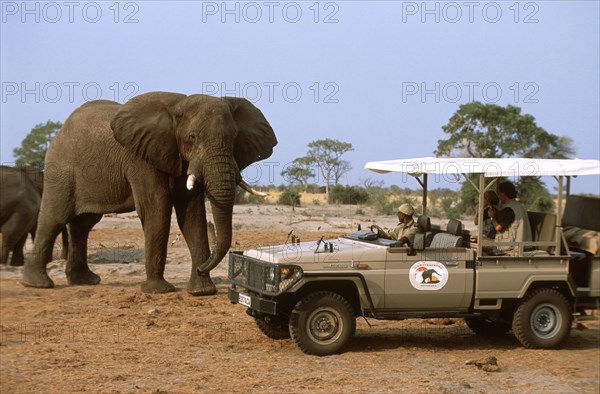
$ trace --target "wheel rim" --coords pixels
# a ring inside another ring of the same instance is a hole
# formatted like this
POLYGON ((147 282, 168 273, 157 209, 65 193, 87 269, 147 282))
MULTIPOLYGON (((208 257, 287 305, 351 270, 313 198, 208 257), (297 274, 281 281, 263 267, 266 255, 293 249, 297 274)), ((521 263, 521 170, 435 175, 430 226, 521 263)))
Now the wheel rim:
POLYGON ((340 336, 343 331, 343 321, 339 312, 332 308, 328 307, 322 307, 313 311, 308 318, 307 333, 311 340, 318 343, 326 345, 335 342, 340 336))
POLYGON ((532 330, 538 338, 546 339, 554 337, 562 325, 562 317, 557 307, 551 304, 540 304, 535 308, 531 316, 530 324, 532 330))

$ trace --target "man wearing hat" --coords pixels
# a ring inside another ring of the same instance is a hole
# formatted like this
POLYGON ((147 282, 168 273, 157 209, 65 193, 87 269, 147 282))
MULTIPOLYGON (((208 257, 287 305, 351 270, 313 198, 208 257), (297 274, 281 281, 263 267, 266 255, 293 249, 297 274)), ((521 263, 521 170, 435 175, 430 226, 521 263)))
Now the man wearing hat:
POLYGON ((399 223, 396 228, 392 229, 388 231, 388 235, 393 239, 397 240, 403 243, 412 244, 415 235, 418 230, 418 225, 413 219, 414 210, 412 206, 407 203, 403 203, 398 209, 398 215, 399 223))

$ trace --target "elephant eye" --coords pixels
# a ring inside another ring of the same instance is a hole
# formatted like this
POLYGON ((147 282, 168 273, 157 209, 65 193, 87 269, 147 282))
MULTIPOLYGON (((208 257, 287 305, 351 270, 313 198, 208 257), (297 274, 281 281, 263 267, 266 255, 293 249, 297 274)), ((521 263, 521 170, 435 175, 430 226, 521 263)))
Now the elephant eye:
POLYGON ((197 137, 195 133, 193 133, 189 135, 189 139, 191 142, 195 142, 197 137))

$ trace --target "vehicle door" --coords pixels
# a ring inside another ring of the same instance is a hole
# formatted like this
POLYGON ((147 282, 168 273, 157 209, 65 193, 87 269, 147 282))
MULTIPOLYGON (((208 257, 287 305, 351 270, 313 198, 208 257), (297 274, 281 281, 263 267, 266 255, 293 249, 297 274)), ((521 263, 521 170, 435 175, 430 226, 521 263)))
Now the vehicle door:
POLYGON ((389 311, 397 310, 410 311, 438 310, 459 311, 465 311, 470 307, 474 282, 474 270, 473 253, 470 249, 459 247, 452 248, 427 248, 412 255, 407 248, 389 248, 386 259, 385 282, 385 309, 389 311))

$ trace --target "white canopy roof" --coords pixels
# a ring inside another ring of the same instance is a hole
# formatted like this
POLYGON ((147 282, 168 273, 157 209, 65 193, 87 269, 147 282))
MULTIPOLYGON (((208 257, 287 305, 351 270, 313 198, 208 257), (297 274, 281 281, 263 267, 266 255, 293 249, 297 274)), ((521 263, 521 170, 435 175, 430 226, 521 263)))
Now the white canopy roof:
POLYGON ((416 176, 423 174, 469 174, 482 173, 487 177, 516 176, 563 176, 586 175, 600 175, 600 160, 556 159, 503 158, 499 159, 479 158, 446 158, 424 157, 418 158, 382 161, 375 161, 366 163, 365 168, 379 173, 401 172, 416 176))

